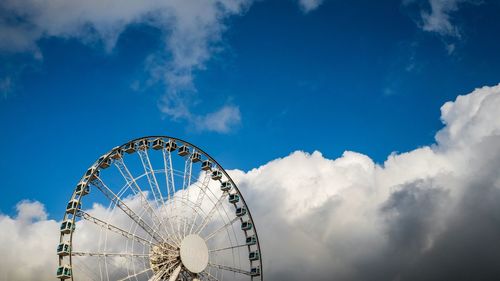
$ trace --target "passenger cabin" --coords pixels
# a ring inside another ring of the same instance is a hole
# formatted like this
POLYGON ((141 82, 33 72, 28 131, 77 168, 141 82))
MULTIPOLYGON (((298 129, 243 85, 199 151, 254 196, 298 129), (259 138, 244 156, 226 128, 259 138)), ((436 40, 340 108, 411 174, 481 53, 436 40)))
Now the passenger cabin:
POLYGON ((250 252, 249 255, 249 259, 250 261, 254 261, 259 260, 260 256, 259 257, 259 252, 257 251, 252 251, 254 252, 250 252))
POLYGON ((99 165, 100 168, 104 169, 108 168, 111 164, 111 159, 109 157, 105 156, 101 156, 98 161, 99 165))
POLYGON ((195 152, 192 153, 191 157, 191 161, 194 163, 201 161, 201 154, 195 151, 195 152))
POLYGON ((117 160, 122 158, 123 154, 123 151, 119 148, 116 149, 111 153, 110 158, 117 160))
POLYGON ((85 174, 85 179, 91 181, 99 177, 99 170, 96 169, 98 168, 92 167, 88 169, 85 174))
POLYGON ((168 140, 170 141, 166 142, 165 147, 167 150, 167 151, 171 152, 176 150, 177 149, 177 145, 175 141, 173 140, 168 140))
POLYGON ((70 266, 69 265, 66 265, 58 267, 57 272, 57 278, 61 279, 62 280, 68 279, 72 277, 72 270, 70 266))
POLYGON ((257 240, 255 236, 256 235, 254 235, 246 237, 246 245, 250 246, 251 245, 255 245, 257 240))
POLYGON ((79 201, 75 199, 72 200, 68 202, 66 212, 69 213, 74 213, 81 208, 81 204, 77 202, 79 201))
POLYGON ((89 194, 90 190, 89 186, 84 182, 81 182, 77 185, 76 190, 76 194, 80 196, 83 196, 89 194))
POLYGON ((143 139, 138 141, 137 146, 140 150, 147 150, 149 147, 149 143, 148 139, 143 139))
POLYGON ((152 141, 152 148, 155 150, 159 150, 163 148, 165 143, 164 143, 163 139, 159 138, 157 138, 152 141))
POLYGON ((207 171, 211 169, 213 164, 208 160, 206 160, 202 162, 201 168, 203 171, 207 171))
POLYGON ((68 220, 63 221, 61 225, 60 230, 62 234, 68 234, 74 231, 75 230, 75 226, 71 220, 67 219, 68 220))
POLYGON ((211 176, 213 180, 220 180, 222 177, 222 172, 219 170, 214 170, 213 172, 212 170, 212 174, 211 176))
POLYGON ((260 267, 258 266, 256 267, 252 267, 250 271, 250 275, 253 276, 259 276, 260 274, 260 267))
POLYGON ((182 145, 180 148, 179 146, 178 155, 183 156, 185 156, 189 154, 189 147, 185 145, 182 145))
POLYGON ((245 215, 247 212, 246 208, 244 207, 238 207, 236 210, 236 216, 240 217, 245 215))
POLYGON ((252 229, 253 226, 251 222, 247 221, 243 222, 242 221, 241 228, 242 230, 246 231, 252 229))
POLYGON ((60 256, 68 256, 70 253, 71 246, 67 243, 60 243, 57 248, 57 254, 60 256))
POLYGON ((232 183, 229 181, 224 181, 226 182, 222 182, 221 186, 221 190, 225 192, 231 190, 232 186, 232 183))
POLYGON ((124 150, 126 153, 130 154, 135 152, 136 151, 135 144, 133 142, 129 142, 131 143, 126 144, 124 150))
POLYGON ((230 194, 228 199, 229 203, 235 204, 235 203, 239 202, 240 198, 238 194, 230 194))

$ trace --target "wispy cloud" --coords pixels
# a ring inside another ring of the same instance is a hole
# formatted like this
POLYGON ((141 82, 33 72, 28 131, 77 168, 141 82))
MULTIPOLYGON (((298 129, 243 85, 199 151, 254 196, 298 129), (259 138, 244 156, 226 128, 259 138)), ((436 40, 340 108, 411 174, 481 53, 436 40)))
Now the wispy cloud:
MULTIPOLYGON (((0 2, 0 51, 9 53, 22 52, 29 52, 39 59, 44 58, 37 44, 40 39, 52 37, 77 39, 86 44, 100 45, 108 52, 112 51, 120 35, 130 24, 144 24, 159 28, 163 37, 163 47, 149 56, 146 63, 147 70, 151 75, 147 83, 162 83, 165 87, 165 93, 159 104, 162 112, 172 119, 190 122, 192 126, 202 131, 228 132, 234 121, 224 122, 224 126, 209 127, 203 115, 197 116, 193 110, 193 105, 204 98, 201 94, 198 98, 198 92, 193 82, 195 73, 204 69, 208 60, 219 50, 223 33, 227 29, 226 20, 232 16, 243 15, 255 0, 167 0, 138 1, 130 0, 109 0, 105 1, 93 0, 87 1, 39 0, 5 0, 0 2)), ((316 8, 323 2, 319 0, 298 0, 302 8, 307 12, 316 8)), ((229 105, 224 105, 220 108, 212 112, 228 112, 229 105)), ((240 115, 230 120, 242 120, 240 115)), ((134 82, 134 88, 138 88, 139 84, 134 82)))
POLYGON ((299 4, 305 13, 307 13, 316 9, 325 1, 323 0, 299 0, 299 4))
POLYGON ((456 42, 462 38, 462 35, 459 23, 454 18, 454 14, 458 12, 461 7, 465 4, 480 4, 482 1, 474 0, 431 0, 423 1, 426 5, 419 1, 413 0, 403 0, 403 5, 408 5, 417 4, 421 8, 419 13, 420 17, 417 23, 422 30, 437 34, 441 37, 445 45, 448 54, 454 53, 456 46, 456 42))
POLYGON ((5 77, 1 77, 0 80, 0 94, 4 97, 2 98, 6 98, 12 93, 13 89, 13 85, 11 76, 7 76, 5 77))

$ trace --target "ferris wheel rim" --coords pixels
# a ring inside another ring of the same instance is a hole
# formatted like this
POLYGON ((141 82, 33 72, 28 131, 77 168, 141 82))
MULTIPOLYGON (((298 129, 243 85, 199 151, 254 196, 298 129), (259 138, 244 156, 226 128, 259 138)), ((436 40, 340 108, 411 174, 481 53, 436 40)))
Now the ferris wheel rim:
MULTIPOLYGON (((248 221, 252 223, 253 236, 255 236, 257 250, 259 254, 259 279, 263 280, 262 254, 256 225, 244 197, 232 178, 218 161, 205 151, 192 143, 179 138, 165 135, 150 135, 133 139, 113 148, 101 156, 92 164, 88 170, 93 169, 90 176, 94 176, 100 169, 102 162, 114 152, 125 147, 130 144, 135 144, 142 140, 151 141, 149 140, 159 139, 172 140, 183 144, 192 148, 203 155, 217 167, 219 171, 223 174, 232 185, 232 187, 239 196, 239 198, 246 210, 246 214, 248 217, 248 221)), ((69 235, 69 245, 73 245, 73 231, 71 231, 69 235)), ((77 214, 76 216, 76 210, 71 219, 73 226, 75 225, 77 214)), ((72 247, 70 247, 69 264, 72 265, 72 247)), ((83 196, 78 196, 77 204, 81 204, 83 196)), ((63 241, 64 234, 60 233, 60 237, 59 242, 62 243, 63 241)), ((63 218, 63 222, 67 220, 68 214, 66 211, 63 218)), ((91 184, 90 181, 85 181, 84 188, 91 184)), ((76 189, 73 190, 72 199, 76 197, 76 189)), ((59 259, 59 266, 63 266, 61 258, 59 259)), ((85 177, 85 172, 81 179, 80 177, 79 184, 85 177)), ((211 276, 210 272, 206 272, 207 276, 211 276)), ((73 274, 70 280, 74 280, 73 274)), ((146 172, 141 176, 144 176, 148 173, 146 172)), ((241 216, 239 221, 243 222, 241 216)), ((154 170, 150 173, 155 174, 154 170)), ((132 244, 136 241, 132 240, 132 244)), ((220 266, 219 269, 223 269, 220 266)))

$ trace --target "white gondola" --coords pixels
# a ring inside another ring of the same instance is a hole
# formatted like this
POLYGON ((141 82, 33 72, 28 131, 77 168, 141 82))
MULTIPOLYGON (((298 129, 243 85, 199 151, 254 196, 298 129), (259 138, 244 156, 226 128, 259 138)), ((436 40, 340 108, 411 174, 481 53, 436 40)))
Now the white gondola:
POLYGON ((99 177, 100 172, 94 167, 90 167, 86 172, 84 178, 89 181, 91 181, 99 177))
POLYGON ((211 169, 213 165, 209 160, 206 160, 202 162, 201 168, 203 171, 207 171, 211 169))
POLYGON ((258 251, 252 251, 254 252, 250 252, 249 255, 249 259, 250 261, 254 261, 259 260, 260 256, 258 251))
POLYGON ((193 153, 190 158, 192 159, 190 160, 194 163, 201 161, 201 154, 195 151, 194 153, 193 151, 193 153))
POLYGON ((89 194, 90 190, 89 186, 84 182, 81 182, 77 185, 76 190, 76 194, 82 196, 89 194))
POLYGON ((71 220, 68 219, 64 221, 61 224, 60 230, 62 234, 68 234, 74 231, 75 230, 75 226, 71 220))
POLYGON ((236 216, 240 217, 245 215, 247 212, 246 208, 244 207, 238 207, 236 210, 236 216))
POLYGON ((111 159, 109 157, 105 156, 101 156, 98 161, 99 165, 100 168, 104 169, 108 168, 111 164, 111 159))
POLYGON ((115 149, 110 155, 110 158, 117 160, 122 158, 123 154, 123 151, 119 148, 115 149))
POLYGON ((68 279, 72 277, 72 270, 70 266, 69 265, 66 265, 58 267, 57 272, 57 278, 62 279, 60 280, 68 279))
POLYGON ((71 248, 70 244, 65 242, 66 243, 60 243, 57 248, 57 254, 60 256, 68 256, 70 254, 70 250, 71 248))
POLYGON ((123 149, 126 153, 130 154, 135 152, 136 150, 135 144, 133 142, 129 142, 131 143, 126 144, 124 149, 123 149))
POLYGON ((230 194, 228 198, 229 203, 230 203, 234 204, 239 202, 240 198, 238 194, 230 194))
POLYGON ((212 180, 220 180, 222 177, 222 172, 219 170, 216 170, 212 171, 212 176, 211 174, 212 180))
POLYGON ((177 149, 177 145, 175 141, 173 140, 168 140, 170 141, 166 142, 165 147, 167 151, 171 152, 176 150, 177 149))
POLYGON ((232 183, 229 181, 224 181, 226 182, 222 182, 221 185, 221 190, 225 192, 231 190, 232 187, 232 183))
POLYGON ((258 266, 256 267, 252 267, 250 271, 250 275, 253 276, 259 276, 260 274, 260 267, 258 266))
POLYGON ((243 222, 242 221, 241 228, 241 229, 246 231, 252 229, 253 226, 251 222, 247 221, 243 222))
POLYGON ((246 241, 245 241, 247 246, 254 245, 256 244, 257 240, 255 235, 250 236, 246 237, 246 241))
POLYGON ((152 148, 155 150, 159 150, 163 148, 165 143, 164 143, 163 139, 159 138, 157 138, 152 141, 152 148))
POLYGON ((181 145, 183 146, 179 147, 178 151, 178 155, 183 156, 185 156, 189 154, 189 147, 185 145, 181 145))
POLYGON ((66 210, 67 213, 74 213, 81 208, 81 204, 79 204, 77 199, 72 199, 68 204, 66 210))
POLYGON ((149 147, 149 141, 146 139, 141 139, 143 140, 139 140, 137 144, 138 149, 143 150, 147 150, 149 147))

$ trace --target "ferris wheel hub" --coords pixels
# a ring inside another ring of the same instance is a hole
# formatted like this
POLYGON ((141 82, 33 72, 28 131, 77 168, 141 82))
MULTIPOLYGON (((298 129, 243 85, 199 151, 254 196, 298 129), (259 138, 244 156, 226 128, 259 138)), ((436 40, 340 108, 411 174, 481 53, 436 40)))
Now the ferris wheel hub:
POLYGON ((192 234, 185 237, 182 241, 180 247, 180 255, 182 263, 190 272, 195 273, 199 273, 205 270, 208 264, 209 257, 208 253, 208 248, 204 239, 196 234, 192 234))

